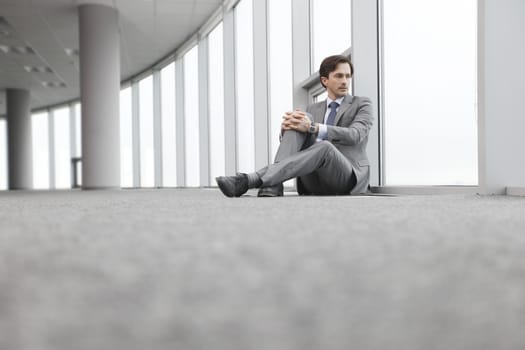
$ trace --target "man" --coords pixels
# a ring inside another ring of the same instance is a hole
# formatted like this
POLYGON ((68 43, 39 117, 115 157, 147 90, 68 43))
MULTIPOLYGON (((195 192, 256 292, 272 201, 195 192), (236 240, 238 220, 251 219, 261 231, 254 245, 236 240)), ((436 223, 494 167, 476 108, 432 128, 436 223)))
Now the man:
POLYGON ((274 163, 254 173, 217 177, 216 181, 222 192, 229 197, 239 197, 251 188, 259 188, 258 197, 275 197, 283 195, 283 182, 297 176, 297 190, 300 195, 336 195, 365 193, 369 188, 369 163, 366 152, 368 137, 373 121, 371 103, 368 98, 348 95, 348 90, 353 71, 352 62, 345 56, 337 55, 324 58, 319 70, 321 84, 326 88, 328 97, 325 101, 308 106, 305 113, 298 109, 285 113, 281 126, 282 130, 282 139, 276 155, 274 163))

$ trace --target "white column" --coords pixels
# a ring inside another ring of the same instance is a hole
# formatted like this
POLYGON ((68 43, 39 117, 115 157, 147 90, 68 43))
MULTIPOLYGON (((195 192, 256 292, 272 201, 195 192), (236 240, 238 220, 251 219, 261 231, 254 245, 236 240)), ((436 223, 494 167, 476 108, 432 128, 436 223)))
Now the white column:
POLYGON ((55 149, 55 112, 52 108, 48 114, 48 136, 49 144, 48 142, 49 165, 49 189, 56 189, 56 172, 55 149))
POLYGON ((133 174, 132 183, 134 188, 138 188, 141 187, 141 162, 140 151, 141 147, 140 130, 140 117, 139 113, 140 107, 140 99, 139 82, 133 82, 131 86, 132 102, 131 106, 132 118, 131 122, 132 126, 132 164, 133 174))
POLYGON ((310 14, 310 2, 302 0, 292 0, 292 28, 293 76, 293 84, 294 88, 293 97, 293 105, 299 107, 304 108, 313 101, 309 100, 307 89, 303 88, 302 83, 310 77, 311 57, 310 14))
POLYGON ((482 194, 525 194, 525 158, 523 154, 525 147, 523 108, 525 93, 523 86, 525 79, 525 46, 521 44, 525 30, 525 2, 513 0, 478 0, 478 119, 479 189, 482 194))
POLYGON ((359 96, 365 96, 370 98, 372 103, 374 114, 374 125, 369 135, 368 140, 367 151, 371 165, 370 170, 370 182, 371 186, 377 186, 382 183, 380 170, 380 140, 381 120, 379 112, 379 73, 378 30, 378 12, 377 1, 363 0, 353 0, 352 5, 352 43, 351 58, 355 69, 353 77, 353 94, 359 96))
POLYGON ((237 168, 237 148, 236 143, 237 139, 236 122, 236 110, 235 71, 235 25, 234 10, 224 12, 223 25, 223 41, 224 63, 224 117, 225 139, 225 169, 226 175, 235 175, 237 168))
POLYGON ((80 80, 82 111, 82 147, 83 155, 82 180, 84 189, 97 188, 120 188, 120 141, 119 118, 120 64, 120 46, 117 10, 108 6, 96 4, 79 5, 80 80))
POLYGON ((30 104, 30 95, 29 91, 21 89, 6 89, 7 111, 7 128, 8 150, 8 189, 31 189, 33 186, 32 169, 32 144, 30 104))
POLYGON ((209 136, 210 132, 209 127, 209 76, 208 63, 209 49, 208 36, 199 41, 198 48, 199 76, 199 142, 200 156, 199 154, 200 168, 200 183, 201 187, 210 186, 210 155, 209 136))
POLYGON ((268 54, 268 5, 266 0, 253 1, 253 40, 254 88, 254 117, 255 139, 255 169, 260 169, 272 163, 270 147, 270 126, 269 89, 268 54))
POLYGON ((176 155, 177 163, 176 167, 177 175, 177 186, 184 187, 186 184, 186 180, 185 169, 186 165, 185 126, 185 120, 184 116, 185 112, 184 77, 184 60, 182 56, 175 61, 175 75, 176 79, 175 83, 176 117, 176 155))
POLYGON ((153 106, 154 112, 153 116, 154 120, 154 175, 155 179, 154 181, 155 187, 159 188, 163 186, 163 181, 162 174, 163 176, 162 165, 162 129, 161 86, 161 78, 159 69, 153 72, 153 106))

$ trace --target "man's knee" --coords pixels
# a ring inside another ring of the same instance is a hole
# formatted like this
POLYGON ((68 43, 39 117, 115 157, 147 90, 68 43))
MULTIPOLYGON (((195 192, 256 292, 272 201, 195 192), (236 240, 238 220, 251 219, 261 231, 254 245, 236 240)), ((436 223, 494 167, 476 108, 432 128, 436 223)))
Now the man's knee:
POLYGON ((330 142, 326 140, 322 140, 324 141, 317 142, 315 146, 316 146, 323 152, 327 154, 333 153, 333 152, 337 151, 337 148, 330 142))

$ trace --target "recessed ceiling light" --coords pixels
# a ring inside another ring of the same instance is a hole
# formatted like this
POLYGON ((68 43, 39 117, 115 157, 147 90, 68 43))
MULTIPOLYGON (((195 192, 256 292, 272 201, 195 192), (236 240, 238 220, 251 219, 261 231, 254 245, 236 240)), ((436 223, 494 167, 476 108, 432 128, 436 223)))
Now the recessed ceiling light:
POLYGON ((11 52, 19 54, 34 54, 34 50, 31 47, 27 46, 12 46, 11 48, 11 52))
POLYGON ((79 56, 79 50, 77 49, 69 48, 65 48, 65 51, 68 56, 79 56))
POLYGON ((24 68, 27 72, 42 73, 53 73, 53 71, 50 67, 44 66, 24 66, 24 68))
POLYGON ((41 82, 44 87, 53 88, 65 88, 66 86, 67 85, 63 82, 49 81, 44 81, 42 82, 41 82))
POLYGON ((16 46, 0 45, 0 51, 2 51, 6 54, 12 53, 15 54, 34 54, 34 50, 31 47, 27 46, 16 46))

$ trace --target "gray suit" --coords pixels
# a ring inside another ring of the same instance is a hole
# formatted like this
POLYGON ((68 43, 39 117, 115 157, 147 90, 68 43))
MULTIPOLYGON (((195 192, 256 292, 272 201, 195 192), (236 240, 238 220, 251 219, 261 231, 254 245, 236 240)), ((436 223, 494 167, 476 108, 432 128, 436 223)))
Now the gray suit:
MULTIPOLYGON (((274 163, 258 171, 264 186, 272 186, 283 182, 289 179, 297 177, 297 189, 300 194, 333 195, 340 194, 355 194, 367 192, 369 183, 369 162, 366 152, 369 132, 373 123, 372 108, 370 100, 364 97, 346 95, 342 102, 335 117, 334 125, 327 125, 327 140, 316 142, 315 135, 293 131, 284 132, 274 163)), ((324 123, 324 117, 326 113, 326 100, 307 107, 306 112, 311 119, 318 123, 324 123)))

